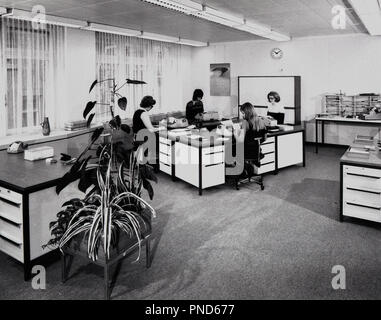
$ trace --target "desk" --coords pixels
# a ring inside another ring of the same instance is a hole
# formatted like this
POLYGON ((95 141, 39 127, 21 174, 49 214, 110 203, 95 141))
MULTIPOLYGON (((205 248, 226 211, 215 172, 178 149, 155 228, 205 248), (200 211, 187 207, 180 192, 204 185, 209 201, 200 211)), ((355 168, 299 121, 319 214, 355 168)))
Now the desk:
MULTIPOLYGON (((56 220, 56 215, 61 209, 62 204, 71 198, 84 196, 78 190, 75 185, 71 185, 58 196, 55 192, 55 187, 62 176, 71 168, 63 165, 59 162, 55 164, 48 164, 43 160, 31 162, 24 160, 24 154, 8 154, 4 151, 0 151, 0 250, 23 264, 25 281, 30 279, 32 267, 36 265, 42 265, 59 255, 57 250, 42 249, 42 245, 46 244, 51 237, 49 227, 50 222, 56 220)), ((53 147, 57 158, 59 158, 60 153, 67 153, 75 156, 88 144, 89 132, 74 138, 57 141, 51 141, 45 144, 53 147)))
POLYGON ((315 120, 315 152, 318 153, 318 143, 319 138, 318 131, 318 127, 319 121, 321 124, 321 144, 324 145, 324 126, 325 122, 331 122, 341 124, 346 124, 362 126, 372 126, 381 127, 381 120, 363 120, 351 118, 333 117, 316 117, 315 120))
MULTIPOLYGON (((196 136, 194 140, 190 136, 169 131, 160 131, 159 136, 159 154, 158 159, 160 172, 161 171, 171 176, 173 180, 180 179, 197 187, 201 196, 204 189, 225 183, 225 144, 216 133, 207 133, 204 138, 202 132, 198 133, 201 137, 196 136)), ((292 130, 269 133, 268 138, 261 146, 265 158, 261 160, 261 167, 257 169, 257 174, 276 173, 281 169, 298 164, 305 166, 305 151, 304 147, 305 137, 305 130, 300 126, 295 126, 292 130)))
POLYGON ((340 221, 342 222, 345 216, 357 218, 377 222, 381 222, 381 154, 376 152, 370 152, 369 158, 363 158, 355 156, 349 156, 347 151, 340 160, 340 221))

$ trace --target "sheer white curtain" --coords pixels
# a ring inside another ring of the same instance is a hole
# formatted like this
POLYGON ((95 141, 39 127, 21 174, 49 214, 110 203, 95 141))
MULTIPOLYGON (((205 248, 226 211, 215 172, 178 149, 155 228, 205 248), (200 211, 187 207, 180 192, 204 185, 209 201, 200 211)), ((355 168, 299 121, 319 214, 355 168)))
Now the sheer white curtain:
POLYGON ((1 18, 0 23, 0 48, 1 54, 0 69, 1 73, 0 86, 0 122, 0 136, 33 131, 38 129, 44 117, 49 117, 51 128, 62 127, 60 113, 64 112, 66 92, 65 83, 67 79, 65 72, 66 28, 52 25, 44 24, 37 26, 29 21, 11 18, 1 18))
MULTIPOLYGON (((122 118, 131 117, 133 113, 138 107, 143 96, 151 94, 157 102, 151 113, 158 113, 185 109, 182 105, 182 81, 181 64, 182 46, 180 45, 143 39, 97 32, 96 35, 96 47, 97 79, 100 80, 111 78, 115 78, 116 82, 119 86, 123 84, 127 78, 137 80, 142 80, 146 82, 146 85, 127 85, 121 89, 119 93, 128 99, 127 111, 123 112, 119 108, 115 108, 117 114, 119 114, 122 118)), ((105 103, 110 103, 112 82, 108 82, 99 86, 97 92, 97 101, 105 103)), ((108 110, 107 106, 98 106, 98 113, 102 115, 97 120, 107 119, 108 115, 108 110)))

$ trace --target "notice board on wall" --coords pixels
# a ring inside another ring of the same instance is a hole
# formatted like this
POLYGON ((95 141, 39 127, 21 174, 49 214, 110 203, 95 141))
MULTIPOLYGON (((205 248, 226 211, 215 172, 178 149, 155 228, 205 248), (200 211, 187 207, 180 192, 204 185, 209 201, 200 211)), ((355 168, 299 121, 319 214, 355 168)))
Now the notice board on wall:
POLYGON ((255 106, 257 112, 261 115, 267 114, 267 107, 268 103, 267 96, 269 92, 274 91, 280 95, 281 99, 280 104, 285 107, 286 118, 289 118, 292 124, 300 124, 301 116, 301 76, 238 76, 238 102, 240 106, 245 102, 249 102, 255 106))

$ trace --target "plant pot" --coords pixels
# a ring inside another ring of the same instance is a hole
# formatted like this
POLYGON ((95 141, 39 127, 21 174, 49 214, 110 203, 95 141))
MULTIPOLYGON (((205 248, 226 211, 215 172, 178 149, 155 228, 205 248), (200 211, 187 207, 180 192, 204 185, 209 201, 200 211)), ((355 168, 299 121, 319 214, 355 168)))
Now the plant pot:
MULTIPOLYGON (((115 259, 119 256, 123 254, 131 251, 132 252, 138 249, 138 241, 136 235, 130 237, 124 232, 120 231, 118 236, 116 239, 116 243, 111 244, 109 259, 105 254, 104 249, 104 244, 103 239, 101 239, 97 254, 98 258, 96 262, 98 264, 104 264, 107 262, 115 259)), ((67 245, 63 247, 63 251, 69 254, 74 255, 78 255, 89 259, 88 252, 88 242, 87 233, 83 232, 74 237, 67 245)), ((145 223, 141 222, 140 227, 141 240, 146 239, 151 233, 151 222, 150 211, 146 209, 142 211, 141 216, 145 223)))

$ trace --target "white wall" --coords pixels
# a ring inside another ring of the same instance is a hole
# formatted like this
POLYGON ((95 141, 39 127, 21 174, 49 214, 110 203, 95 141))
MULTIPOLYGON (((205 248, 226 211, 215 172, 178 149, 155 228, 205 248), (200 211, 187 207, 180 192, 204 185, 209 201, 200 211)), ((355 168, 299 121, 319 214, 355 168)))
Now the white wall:
MULTIPOLYGON (((381 93, 381 37, 372 37, 365 35, 348 35, 346 36, 315 37, 295 39, 289 42, 258 41, 236 42, 212 45, 210 47, 194 49, 192 57, 193 71, 192 83, 194 87, 199 87, 204 90, 205 95, 204 102, 206 108, 218 109, 222 115, 237 114, 238 76, 249 75, 300 75, 302 79, 302 120, 311 120, 315 114, 322 111, 322 96, 326 93, 335 93, 341 90, 347 94, 355 94, 365 92, 381 93), (210 97, 209 74, 209 63, 231 63, 232 90, 231 97, 210 97), (273 47, 280 47, 284 52, 284 57, 280 60, 271 59, 270 52, 273 47)), ((331 143, 346 144, 353 139, 353 133, 346 128, 330 125, 326 132, 327 142, 331 143)), ((314 136, 313 126, 307 125, 307 140, 314 141, 314 136)), ((363 132, 360 128, 356 128, 356 133, 363 132)), ((369 132, 369 127, 365 132, 369 132)))

